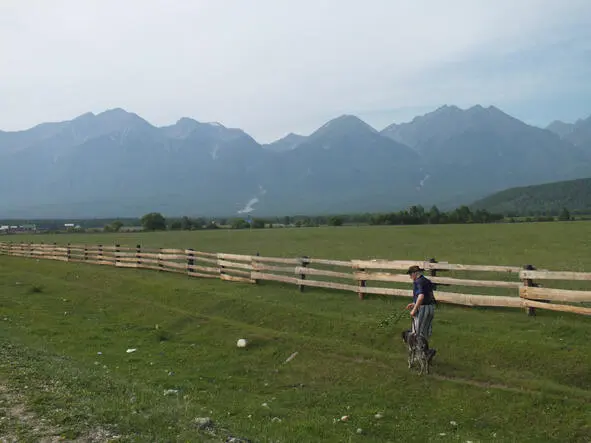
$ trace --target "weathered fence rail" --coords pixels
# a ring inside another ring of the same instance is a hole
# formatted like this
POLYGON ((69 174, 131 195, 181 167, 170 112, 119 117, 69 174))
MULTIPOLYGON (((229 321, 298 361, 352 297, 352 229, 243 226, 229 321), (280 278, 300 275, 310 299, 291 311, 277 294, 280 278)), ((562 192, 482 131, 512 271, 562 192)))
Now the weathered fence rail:
POLYGON ((178 273, 200 278, 215 278, 227 281, 255 284, 261 281, 271 281, 297 285, 302 292, 307 287, 323 288, 355 292, 362 299, 369 295, 411 297, 410 280, 404 272, 410 265, 418 265, 430 274, 429 278, 439 286, 435 296, 439 302, 469 306, 524 308, 531 315, 535 315, 535 308, 591 315, 591 307, 584 305, 591 302, 591 290, 579 290, 542 287, 533 281, 591 281, 591 273, 538 270, 529 265, 523 267, 456 264, 432 260, 422 261, 396 260, 333 260, 304 257, 295 258, 266 257, 255 255, 205 252, 188 249, 165 248, 155 249, 144 248, 140 245, 129 247, 117 245, 66 245, 0 242, 0 254, 30 258, 76 262, 178 273), (474 294, 441 290, 449 287, 488 288, 506 291, 507 295, 492 295, 474 294), (467 273, 477 273, 479 278, 473 278, 437 275, 438 272, 467 273), (483 279, 482 274, 501 274, 501 279, 483 279), (395 283, 404 287, 391 287, 395 283))

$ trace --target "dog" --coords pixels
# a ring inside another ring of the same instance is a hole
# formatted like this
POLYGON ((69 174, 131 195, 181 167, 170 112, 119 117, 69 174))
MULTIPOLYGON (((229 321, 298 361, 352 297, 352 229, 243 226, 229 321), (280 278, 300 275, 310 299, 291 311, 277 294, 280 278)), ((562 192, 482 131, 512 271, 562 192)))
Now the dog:
POLYGON ((408 345, 408 368, 411 369, 414 363, 418 363, 419 369, 419 375, 428 374, 429 372, 430 361, 434 354, 434 350, 430 350, 428 340, 422 336, 416 334, 409 330, 402 331, 402 341, 408 345))

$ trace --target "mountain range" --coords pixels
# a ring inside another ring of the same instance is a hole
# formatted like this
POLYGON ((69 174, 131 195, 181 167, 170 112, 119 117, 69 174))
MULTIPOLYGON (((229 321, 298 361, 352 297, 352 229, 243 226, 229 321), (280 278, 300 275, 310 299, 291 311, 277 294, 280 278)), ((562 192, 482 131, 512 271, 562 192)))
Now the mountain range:
POLYGON ((478 105, 467 109, 446 105, 403 124, 393 124, 379 131, 353 115, 343 115, 328 122, 309 135, 290 134, 270 144, 260 144, 243 130, 182 118, 170 126, 156 127, 136 114, 117 108, 97 114, 87 113, 68 121, 42 124, 24 131, 0 132, 0 218, 132 217, 155 211, 169 215, 218 216, 321 214, 390 211, 418 204, 448 209, 471 202, 504 189, 591 176, 591 117, 572 123, 554 122, 545 129, 528 125, 493 106, 483 107, 478 105))

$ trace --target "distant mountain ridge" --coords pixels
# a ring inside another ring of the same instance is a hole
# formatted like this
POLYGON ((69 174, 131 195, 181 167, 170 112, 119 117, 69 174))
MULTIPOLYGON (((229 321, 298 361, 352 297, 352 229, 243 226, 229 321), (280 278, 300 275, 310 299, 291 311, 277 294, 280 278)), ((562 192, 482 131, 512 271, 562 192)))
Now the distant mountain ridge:
POLYGON ((309 135, 290 134, 270 144, 262 145, 241 129, 226 127, 219 123, 204 123, 183 116, 173 125, 156 127, 136 114, 117 108, 97 114, 87 113, 69 121, 40 124, 26 131, 0 132, 0 218, 140 216, 153 210, 170 215, 215 216, 242 216, 250 212, 263 215, 325 214, 400 210, 412 204, 437 205, 444 209, 468 203, 502 189, 591 176, 591 145, 585 141, 588 119, 569 126, 553 124, 554 131, 530 126, 494 107, 477 106, 464 110, 454 106, 443 106, 410 122, 391 125, 379 131, 354 115, 343 115, 327 122, 309 135))
POLYGON ((572 124, 559 121, 554 121, 546 128, 555 133, 563 139, 569 141, 575 145, 591 149, 591 115, 585 119, 580 119, 572 124))

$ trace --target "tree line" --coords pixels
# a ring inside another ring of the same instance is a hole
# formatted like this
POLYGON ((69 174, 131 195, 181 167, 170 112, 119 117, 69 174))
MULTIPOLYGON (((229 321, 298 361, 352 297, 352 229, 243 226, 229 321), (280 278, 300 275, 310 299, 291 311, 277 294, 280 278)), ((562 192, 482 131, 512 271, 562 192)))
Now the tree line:
MULTIPOLYGON (((574 216, 565 208, 556 216, 546 215, 523 217, 518 217, 514 215, 506 216, 480 209, 474 211, 467 206, 461 206, 451 211, 445 212, 434 206, 427 210, 418 204, 407 209, 395 212, 350 214, 315 216, 300 215, 277 217, 259 217, 249 218, 237 217, 231 218, 223 217, 213 218, 184 216, 167 218, 159 212, 151 212, 139 218, 91 220, 80 220, 81 232, 101 228, 106 232, 119 232, 124 228, 128 229, 139 227, 146 231, 220 229, 256 229, 286 227, 307 227, 357 225, 411 225, 434 224, 473 224, 506 222, 510 223, 525 222, 542 222, 575 220, 574 216)), ((63 232, 63 221, 49 220, 44 223, 50 226, 49 231, 54 232, 63 232)))
MULTIPOLYGON (((183 217, 166 219, 162 214, 155 212, 144 215, 140 220, 142 228, 149 231, 162 230, 181 230, 216 229, 223 227, 234 229, 258 229, 288 226, 299 227, 340 226, 347 224, 391 225, 449 224, 482 223, 489 223, 498 222, 504 219, 504 215, 491 213, 485 210, 472 211, 468 206, 462 206, 450 212, 440 211, 435 205, 428 210, 419 205, 415 205, 405 210, 396 212, 380 213, 349 214, 326 216, 290 216, 266 218, 223 218, 211 219, 183 217)), ((108 230, 114 230, 121 227, 120 223, 114 227, 112 223, 108 230)))

